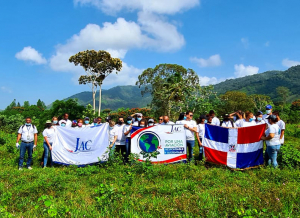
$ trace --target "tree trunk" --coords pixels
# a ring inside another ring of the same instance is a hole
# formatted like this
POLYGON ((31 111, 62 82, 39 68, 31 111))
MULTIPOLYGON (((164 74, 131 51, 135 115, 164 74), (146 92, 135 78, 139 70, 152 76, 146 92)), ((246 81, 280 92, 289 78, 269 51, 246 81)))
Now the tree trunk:
POLYGON ((100 116, 101 112, 101 96, 102 94, 101 85, 99 85, 99 103, 98 116, 100 116))
POLYGON ((95 105, 96 101, 95 103, 95 97, 96 93, 94 83, 92 86, 93 102, 93 107, 94 113, 95 115, 95 105))

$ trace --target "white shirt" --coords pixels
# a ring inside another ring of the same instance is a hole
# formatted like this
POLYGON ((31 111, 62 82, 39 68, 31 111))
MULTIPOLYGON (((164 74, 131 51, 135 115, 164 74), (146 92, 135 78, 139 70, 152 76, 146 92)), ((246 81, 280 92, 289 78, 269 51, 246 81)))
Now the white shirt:
POLYGON ((281 131, 280 127, 276 124, 271 124, 273 125, 269 125, 268 131, 267 129, 265 133, 267 137, 268 137, 270 133, 274 133, 275 135, 272 139, 268 140, 266 140, 267 147, 268 146, 280 145, 281 144, 280 141, 280 137, 281 131))
MULTIPOLYGON (((281 131, 284 130, 285 130, 285 125, 286 125, 284 121, 280 120, 277 122, 277 124, 281 130, 281 131)), ((280 138, 280 143, 283 144, 284 144, 284 134, 281 140, 280 138)))
POLYGON ((34 134, 37 134, 38 132, 35 126, 34 129, 32 125, 28 126, 24 125, 25 126, 21 126, 18 131, 18 134, 21 134, 21 141, 28 142, 33 142, 34 140, 34 134))
MULTIPOLYGON (((55 129, 52 127, 51 128, 47 128, 43 131, 42 135, 43 133, 43 137, 47 137, 47 139, 49 143, 53 143, 56 135, 55 129)), ((44 141, 45 143, 45 140, 44 141)))
POLYGON ((199 135, 199 137, 203 139, 204 138, 205 128, 205 124, 198 124, 197 127, 197 131, 199 135))
POLYGON ((134 121, 136 122, 133 122, 133 126, 138 126, 138 121, 134 121))
POLYGON ((212 120, 211 125, 221 126, 220 125, 220 120, 216 117, 215 116, 212 120))
MULTIPOLYGON (((192 129, 192 128, 197 127, 197 125, 195 121, 193 120, 182 120, 180 121, 176 121, 176 124, 188 125, 188 127, 192 129)), ((193 132, 189 129, 185 128, 186 138, 186 140, 195 140, 194 136, 194 132, 193 132)))
POLYGON ((72 127, 72 121, 68 119, 67 121, 63 119, 59 121, 59 125, 61 126, 61 123, 64 122, 66 123, 66 127, 72 127))
POLYGON ((244 119, 241 121, 241 126, 239 127, 246 127, 255 126, 256 124, 256 122, 254 120, 250 122, 249 122, 244 119))
MULTIPOLYGON (((129 131, 129 130, 131 126, 132 125, 125 125, 123 131, 124 135, 125 133, 125 132, 129 131)), ((126 137, 130 137, 131 136, 131 132, 130 131, 128 135, 126 135, 126 137)))
POLYGON ((224 127, 228 127, 229 128, 234 127, 232 128, 236 127, 234 123, 229 120, 230 121, 223 121, 221 126, 224 127))
POLYGON ((118 137, 115 143, 117 145, 125 145, 126 143, 126 136, 124 134, 123 129, 125 125, 126 124, 118 125, 120 124, 116 124, 114 127, 114 128, 116 132, 116 134, 118 137))
POLYGON ((256 123, 256 125, 266 124, 265 120, 257 121, 259 120, 255 121, 256 123))
POLYGON ((235 124, 236 127, 242 127, 242 125, 243 119, 240 119, 236 121, 235 124))
POLYGON ((163 125, 167 125, 176 124, 174 122, 170 121, 168 123, 164 123, 164 122, 160 124, 163 125))
POLYGON ((109 129, 109 141, 112 142, 114 141, 115 136, 117 136, 118 135, 115 128, 111 128, 113 129, 109 129))

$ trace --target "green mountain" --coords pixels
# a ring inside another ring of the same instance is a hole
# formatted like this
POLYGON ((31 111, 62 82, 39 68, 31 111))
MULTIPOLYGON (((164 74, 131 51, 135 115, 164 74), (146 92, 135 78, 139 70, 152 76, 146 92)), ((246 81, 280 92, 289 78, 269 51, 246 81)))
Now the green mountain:
MULTIPOLYGON (((144 95, 144 97, 141 96, 141 89, 137 86, 119 86, 106 90, 102 90, 102 103, 101 105, 102 109, 110 109, 115 110, 122 107, 127 108, 146 107, 151 101, 151 95, 149 94, 144 95)), ((64 100, 73 99, 78 99, 78 102, 83 105, 91 104, 92 105, 93 104, 92 93, 87 91, 86 92, 82 92, 69 97, 70 98, 68 98, 64 100)), ((99 99, 99 94, 97 91, 96 98, 96 108, 98 107, 99 99)))
POLYGON ((262 94, 270 96, 274 102, 281 101, 277 94, 276 89, 277 87, 282 86, 287 87, 290 91, 290 95, 288 101, 291 102, 295 100, 300 98, 300 65, 292 67, 285 71, 269 71, 262 73, 244 77, 240 78, 227 80, 215 85, 215 91, 220 94, 223 94, 228 91, 233 91, 233 90, 246 92, 248 94, 262 94))
MULTIPOLYGON (((285 71, 270 71, 240 78, 227 80, 215 85, 215 91, 220 94, 224 94, 225 92, 234 90, 246 92, 248 94, 262 94, 270 96, 274 102, 281 101, 277 94, 276 89, 277 87, 282 86, 289 88, 291 93, 288 101, 290 102, 300 98, 300 65, 298 66, 292 67, 285 71)), ((102 91, 102 109, 110 109, 115 110, 122 107, 127 108, 146 107, 151 101, 151 97, 149 93, 143 97, 141 95, 141 89, 136 86, 118 86, 104 91, 102 91)), ((82 92, 69 97, 65 100, 72 98, 77 98, 80 104, 85 105, 90 104, 92 105, 92 92, 82 92)), ((99 96, 97 92, 96 99, 96 104, 98 108, 98 100, 99 96)))

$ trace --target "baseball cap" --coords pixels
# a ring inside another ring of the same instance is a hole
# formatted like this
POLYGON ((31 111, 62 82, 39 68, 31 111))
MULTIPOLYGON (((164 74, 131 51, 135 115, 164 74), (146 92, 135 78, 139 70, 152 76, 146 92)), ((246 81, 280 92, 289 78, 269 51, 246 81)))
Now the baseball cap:
POLYGON ((49 119, 48 121, 47 119, 46 124, 51 124, 52 123, 49 119))
POLYGON ((137 116, 141 116, 142 117, 143 116, 142 113, 136 113, 137 116))
POLYGON ((98 121, 98 119, 96 118, 92 121, 95 123, 99 122, 98 121))
POLYGON ((276 120, 277 118, 277 116, 275 115, 268 115, 270 116, 266 117, 266 119, 276 120))
POLYGON ((148 122, 149 123, 154 123, 154 120, 153 119, 149 119, 148 122))
POLYGON ((266 109, 268 110, 272 109, 272 106, 268 104, 267 106, 266 104, 266 109))
POLYGON ((106 120, 107 123, 110 119, 111 121, 111 116, 107 116, 105 120, 106 120))
POLYGON ((129 116, 128 115, 127 120, 132 120, 132 118, 133 117, 129 116))
POLYGON ((77 122, 78 121, 74 120, 73 119, 72 124, 77 124, 77 122))
POLYGON ((90 120, 90 118, 89 117, 85 117, 84 121, 85 120, 90 120))

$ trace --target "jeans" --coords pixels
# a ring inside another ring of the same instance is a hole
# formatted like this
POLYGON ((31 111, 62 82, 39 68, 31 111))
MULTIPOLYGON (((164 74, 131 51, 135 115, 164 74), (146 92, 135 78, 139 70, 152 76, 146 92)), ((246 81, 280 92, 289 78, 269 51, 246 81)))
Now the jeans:
POLYGON ((126 145, 125 143, 126 148, 124 149, 126 149, 125 160, 126 164, 129 160, 129 158, 131 146, 131 139, 132 138, 128 137, 126 139, 126 145))
POLYGON ((266 152, 268 156, 266 156, 270 159, 266 160, 269 166, 270 165, 272 164, 275 169, 278 165, 277 160, 277 155, 280 149, 280 146, 282 145, 275 145, 273 146, 267 146, 266 151, 266 152))
POLYGON ((27 167, 30 167, 32 160, 32 156, 34 143, 33 142, 29 143, 27 143, 21 142, 20 149, 20 150, 19 167, 23 167, 24 157, 27 149, 28 154, 27 167))
MULTIPOLYGON (((199 160, 201 161, 203 158, 203 146, 199 146, 199 160)), ((201 144, 202 142, 202 138, 200 138, 201 144)))
MULTIPOLYGON (((50 154, 50 166, 52 166, 52 155, 50 150, 46 142, 43 143, 44 150, 44 154, 43 161, 44 161, 43 166, 46 167, 48 158, 48 154, 50 154)), ((52 146, 52 143, 49 144, 52 146)))
MULTIPOLYGON (((113 158, 116 145, 115 146, 115 142, 112 147, 110 149, 109 158, 113 158)), ((108 144, 110 145, 113 143, 111 142, 108 144)))
POLYGON ((118 154, 121 150, 121 153, 124 159, 124 163, 125 163, 126 149, 126 145, 116 145, 116 149, 115 150, 118 154))
POLYGON ((193 148, 195 145, 195 140, 188 140, 186 141, 187 145, 187 146, 189 150, 189 161, 192 161, 193 157, 193 148))

